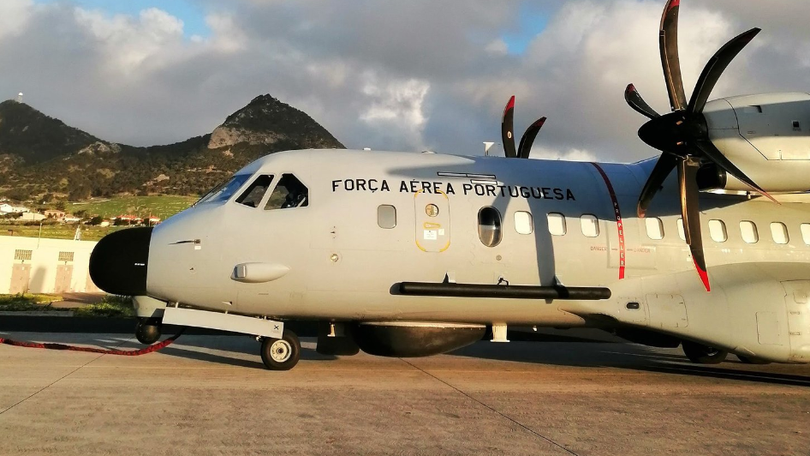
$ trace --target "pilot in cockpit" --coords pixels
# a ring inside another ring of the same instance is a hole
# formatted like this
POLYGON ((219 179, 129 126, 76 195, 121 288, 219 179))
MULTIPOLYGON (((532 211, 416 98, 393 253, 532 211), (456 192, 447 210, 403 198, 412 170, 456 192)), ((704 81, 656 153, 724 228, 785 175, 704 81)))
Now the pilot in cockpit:
POLYGON ((302 184, 298 179, 291 175, 288 174, 283 176, 278 185, 287 189, 288 193, 281 207, 282 208, 302 207, 307 205, 308 193, 307 187, 302 184))

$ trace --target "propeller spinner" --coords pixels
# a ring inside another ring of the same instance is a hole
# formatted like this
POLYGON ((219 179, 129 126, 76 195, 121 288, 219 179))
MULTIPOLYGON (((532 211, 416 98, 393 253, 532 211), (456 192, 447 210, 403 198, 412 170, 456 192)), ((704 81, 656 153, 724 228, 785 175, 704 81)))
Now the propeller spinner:
POLYGON ((521 138, 517 152, 515 148, 515 142, 513 130, 513 120, 514 114, 515 96, 512 96, 506 106, 504 112, 502 122, 502 142, 504 149, 505 156, 509 158, 528 158, 535 138, 546 121, 546 117, 542 117, 529 126, 521 138))
POLYGON ((703 249, 699 213, 699 188, 697 182, 697 172, 701 165, 712 164, 750 186, 754 190, 773 200, 773 198, 722 154, 709 139, 707 123, 703 113, 707 100, 722 73, 737 55, 759 32, 760 28, 754 28, 734 38, 720 48, 705 66, 698 80, 688 104, 684 91, 679 61, 677 37, 678 29, 678 16, 680 0, 668 0, 663 12, 659 36, 659 45, 664 76, 672 112, 661 116, 646 103, 632 84, 627 86, 625 98, 630 107, 650 119, 639 130, 638 135, 645 143, 663 152, 643 188, 637 206, 638 216, 643 218, 650 203, 666 178, 673 170, 677 169, 682 216, 686 241, 690 248, 694 263, 707 291, 710 291, 703 249))

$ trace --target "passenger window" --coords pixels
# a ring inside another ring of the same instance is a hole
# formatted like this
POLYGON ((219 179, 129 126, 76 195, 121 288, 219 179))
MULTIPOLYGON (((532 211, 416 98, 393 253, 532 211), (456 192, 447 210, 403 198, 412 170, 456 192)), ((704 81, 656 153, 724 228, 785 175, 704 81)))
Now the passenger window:
POLYGON ((810 224, 801 224, 800 229, 801 227, 801 232, 804 243, 810 245, 810 224))
POLYGON ((773 222, 770 226, 772 237, 775 243, 780 244, 787 244, 789 241, 789 237, 787 228, 784 223, 778 222, 773 222))
POLYGON ((682 218, 678 218, 677 221, 678 234, 681 240, 686 240, 684 227, 683 220, 682 218))
POLYGON ((528 235, 533 233, 533 217, 531 213, 523 211, 517 211, 514 216, 515 226, 517 233, 524 235, 528 235))
POLYGON ((397 219, 396 208, 391 205, 379 205, 378 208, 378 212, 377 216, 378 220, 378 226, 384 229, 392 229, 396 227, 397 223, 397 219))
POLYGON ((647 235, 650 239, 657 240, 663 239, 664 235, 664 229, 662 219, 653 217, 649 217, 645 219, 645 223, 647 235))
POLYGON ((308 189, 299 179, 292 174, 283 174, 263 209, 267 210, 282 209, 308 206, 308 189))
POLYGON ((746 243, 753 244, 757 243, 759 239, 758 235, 758 231, 756 226, 754 222, 750 221, 741 221, 740 226, 741 234, 742 238, 746 243))
POLYGON ((581 224, 581 231, 584 236, 593 238, 599 236, 599 230, 598 219, 593 215, 587 214, 582 215, 580 220, 581 224))
POLYGON ((272 182, 274 176, 270 175, 261 175, 237 198, 236 202, 252 208, 258 207, 267 190, 272 182))
POLYGON ((726 227, 724 222, 720 220, 709 220, 708 224, 711 238, 716 242, 721 243, 727 241, 727 232, 726 227))
POLYGON ((567 231, 566 222, 564 215, 559 213, 547 213, 548 225, 549 231, 552 235, 559 236, 565 235, 567 231))
POLYGON ((478 231, 481 242, 488 247, 492 247, 496 246, 500 243, 502 238, 501 223, 501 216, 498 210, 493 207, 483 207, 478 214, 478 231))

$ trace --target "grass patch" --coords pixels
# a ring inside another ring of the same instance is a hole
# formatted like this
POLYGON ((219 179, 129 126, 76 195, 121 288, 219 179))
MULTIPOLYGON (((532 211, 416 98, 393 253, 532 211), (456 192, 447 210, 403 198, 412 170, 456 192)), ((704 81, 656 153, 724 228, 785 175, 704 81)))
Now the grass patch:
MULTIPOLYGON (((76 228, 76 224, 43 224, 41 235, 42 239, 73 239, 75 234, 76 228)), ((0 224, 0 235, 18 236, 38 238, 40 236, 39 225, 8 224, 0 224)), ((90 241, 97 241, 107 234, 128 227, 122 226, 114 226, 104 227, 84 225, 81 228, 81 240, 90 241)))
POLYGON ((130 297, 126 296, 106 295, 101 302, 87 305, 74 309, 74 316, 85 317, 135 317, 135 311, 130 297))
POLYGON ((129 214, 144 217, 151 215, 159 217, 163 220, 191 206, 200 197, 190 196, 163 195, 165 196, 139 196, 119 197, 102 200, 92 200, 85 202, 68 203, 67 211, 73 213, 83 209, 88 214, 93 214, 108 218, 124 214, 129 214))
POLYGON ((33 294, 17 294, 13 295, 0 295, 0 311, 54 311, 59 310, 52 307, 50 303, 55 302, 62 301, 62 297, 53 295, 33 294))

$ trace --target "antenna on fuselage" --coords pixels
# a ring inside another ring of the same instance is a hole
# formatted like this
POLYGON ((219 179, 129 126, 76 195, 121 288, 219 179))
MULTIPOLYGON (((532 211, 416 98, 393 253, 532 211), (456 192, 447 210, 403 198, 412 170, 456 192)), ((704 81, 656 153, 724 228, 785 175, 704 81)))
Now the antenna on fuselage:
POLYGON ((17 101, 19 103, 23 103, 23 93, 21 92, 19 92, 17 96, 16 102, 17 101))
POLYGON ((483 142, 484 146, 484 152, 485 156, 488 156, 488 153, 489 151, 495 143, 496 142, 491 142, 485 141, 483 142))

